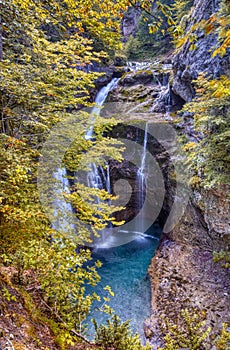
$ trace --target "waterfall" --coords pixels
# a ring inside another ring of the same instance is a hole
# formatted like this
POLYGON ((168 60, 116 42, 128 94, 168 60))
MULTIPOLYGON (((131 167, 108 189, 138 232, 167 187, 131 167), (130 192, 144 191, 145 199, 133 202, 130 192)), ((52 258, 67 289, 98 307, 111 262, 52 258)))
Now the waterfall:
POLYGON ((94 126, 95 119, 95 115, 100 115, 101 107, 104 103, 110 91, 114 89, 116 86, 119 80, 118 78, 113 78, 107 85, 101 88, 96 97, 95 100, 96 105, 93 108, 91 112, 92 116, 91 125, 89 129, 86 133, 85 137, 87 140, 92 138, 94 126))
POLYGON ((143 172, 145 167, 146 153, 146 149, 148 138, 148 122, 146 122, 144 137, 143 148, 143 153, 141 162, 141 166, 139 170, 138 169, 138 173, 143 175, 143 172))
MULTIPOLYGON (((110 182, 110 178, 109 167, 107 163, 106 166, 106 173, 105 170, 102 166, 98 167, 94 164, 96 163, 91 163, 90 166, 90 170, 87 175, 87 183, 89 187, 98 188, 96 189, 101 189, 105 188, 108 193, 111 193, 110 182)), ((110 83, 103 87, 98 93, 95 100, 96 105, 93 108, 91 113, 93 117, 92 118, 91 125, 90 129, 86 133, 85 137, 87 140, 92 138, 93 132, 94 127, 95 115, 100 115, 101 108, 100 108, 104 103, 110 91, 114 89, 116 86, 119 80, 118 78, 113 78, 110 82, 110 83)))
POLYGON ((98 189, 102 189, 103 187, 103 182, 101 176, 97 167, 95 164, 96 163, 92 163, 91 162, 90 167, 91 168, 87 175, 87 183, 88 187, 92 187, 98 189))
POLYGON ((127 64, 127 66, 130 71, 143 70, 148 69, 150 67, 151 63, 152 62, 144 62, 132 61, 128 61, 127 64))
POLYGON ((99 172, 101 175, 103 179, 103 183, 105 184, 105 187, 108 193, 111 193, 111 189, 110 174, 110 170, 109 165, 106 161, 105 167, 104 169, 101 165, 99 168, 99 172))
MULTIPOLYGON (((102 106, 106 99, 110 91, 114 89, 116 87, 117 83, 119 80, 119 78, 113 78, 107 85, 101 88, 96 97, 95 102, 97 105, 102 106)), ((100 114, 100 108, 98 111, 97 106, 95 106, 92 111, 92 113, 100 114)))
MULTIPOLYGON (((137 173, 137 189, 138 193, 137 197, 138 203, 137 205, 142 207, 145 199, 145 169, 147 145, 148 137, 148 122, 146 122, 144 136, 143 147, 143 151, 141 157, 141 165, 137 173)), ((142 223, 140 223, 140 229, 142 232, 142 227, 143 227, 142 223)), ((143 217, 142 220, 144 219, 143 217)))
MULTIPOLYGON (((73 210, 71 204, 67 202, 63 196, 63 192, 70 194, 70 186, 69 181, 67 177, 67 172, 65 168, 59 167, 53 173, 53 177, 56 183, 55 188, 55 194, 56 198, 53 204, 54 208, 54 219, 53 226, 56 230, 60 230, 64 232, 74 232, 75 228, 73 222, 73 210)), ((100 173, 97 167, 94 163, 90 164, 91 169, 87 175, 87 186, 96 188, 100 189, 104 188, 104 183, 107 191, 111 193, 109 173, 108 164, 105 171, 103 167, 100 167, 100 173), (106 179, 103 182, 103 176, 106 179)), ((109 84, 101 89, 97 95, 95 100, 96 104, 91 113, 93 116, 90 129, 87 132, 85 136, 86 139, 91 139, 93 134, 93 126, 95 118, 94 115, 100 115, 100 106, 102 106, 105 101, 108 94, 116 85, 119 79, 115 77, 109 84)))

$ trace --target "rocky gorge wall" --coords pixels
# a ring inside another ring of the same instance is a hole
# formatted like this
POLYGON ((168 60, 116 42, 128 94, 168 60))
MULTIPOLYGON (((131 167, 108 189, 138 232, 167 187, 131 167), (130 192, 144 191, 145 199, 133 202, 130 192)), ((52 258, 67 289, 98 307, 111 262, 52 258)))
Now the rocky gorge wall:
MULTIPOLYGON (((206 321, 206 325, 213 328, 204 349, 216 349, 215 345, 214 334, 220 330, 223 322, 229 322, 229 296, 230 292, 229 279, 229 271, 223 268, 220 263, 213 263, 213 250, 229 250, 230 238, 229 213, 229 204, 226 187, 221 187, 217 189, 208 190, 203 188, 191 190, 190 199, 184 216, 174 229, 169 234, 164 234, 159 247, 149 269, 152 286, 152 315, 146 322, 145 332, 152 345, 152 350, 164 345, 162 331, 166 326, 165 322, 166 318, 175 324, 184 327, 184 322, 181 316, 181 310, 187 308, 192 313, 198 313, 202 319, 206 321)), ((230 57, 229 52, 223 59, 218 56, 213 58, 210 53, 217 44, 217 39, 213 34, 207 35, 198 30, 197 35, 196 50, 190 50, 191 43, 187 42, 174 56, 172 62, 173 71, 172 86, 172 92, 188 103, 194 96, 193 80, 202 72, 208 73, 210 77, 217 78, 230 69, 230 57)), ((218 10, 219 1, 203 0, 195 0, 192 12, 189 16, 188 31, 193 24, 205 19, 218 10)), ((185 113, 181 129, 188 139, 196 139, 193 130, 193 118, 185 113)))
MULTIPOLYGON (((196 46, 196 49, 192 50, 191 49, 192 42, 188 40, 173 57, 173 79, 172 90, 175 94, 180 96, 186 102, 191 101, 195 94, 192 81, 196 79, 199 73, 203 72, 211 77, 216 78, 224 74, 229 70, 230 58, 229 53, 223 57, 218 56, 212 57, 212 53, 217 45, 217 36, 211 33, 207 36, 204 30, 198 29, 195 32, 197 39, 193 42, 196 46)), ((187 26, 185 32, 189 33, 192 27, 202 20, 206 20, 214 13, 218 11, 220 0, 195 0, 192 9, 186 20, 187 26)))

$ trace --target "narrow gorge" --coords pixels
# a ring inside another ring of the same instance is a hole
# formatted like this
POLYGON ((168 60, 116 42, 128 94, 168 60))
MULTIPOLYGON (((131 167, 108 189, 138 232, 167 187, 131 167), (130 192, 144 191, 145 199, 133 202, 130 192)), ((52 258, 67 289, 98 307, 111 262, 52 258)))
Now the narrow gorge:
POLYGON ((230 43, 230 6, 228 0, 143 0, 65 1, 55 0, 0 1, 0 211, 0 350, 230 350, 230 257, 229 183, 230 43))
MULTIPOLYGON (((148 270, 151 282, 151 316, 144 322, 144 330, 146 338, 150 341, 153 350, 164 346, 162 331, 166 327, 165 320, 183 327, 184 321, 180 311, 187 309, 192 313, 199 313, 206 321, 206 325, 211 327, 212 331, 209 337, 209 344, 214 343, 214 334, 220 330, 222 323, 229 323, 229 270, 222 268, 222 263, 213 262, 213 250, 229 250, 229 204, 226 194, 226 186, 221 186, 218 190, 205 188, 191 188, 189 199, 185 213, 177 224, 170 232, 162 233, 160 242, 148 270)), ((178 52, 159 61, 153 62, 128 62, 128 72, 121 77, 117 85, 108 96, 107 103, 116 106, 116 114, 122 118, 123 114, 131 123, 139 117, 147 123, 171 123, 179 136, 185 136, 189 142, 196 142, 203 136, 195 131, 192 113, 187 112, 179 113, 179 117, 175 118, 175 112, 180 110, 185 103, 191 101, 195 94, 193 82, 201 71, 213 78, 217 78, 229 71, 229 53, 222 58, 218 56, 212 57, 210 52, 217 43, 216 35, 205 35, 199 31, 196 43, 196 49, 190 50, 191 42, 186 42, 178 52)), ((163 226, 175 197, 172 178, 170 181, 170 170, 167 157, 163 152, 155 152, 156 160, 161 163, 166 187, 166 197, 161 214, 157 222, 163 226)), ((205 20, 218 9, 218 2, 196 0, 190 16, 187 31, 201 20, 205 20)), ((124 163, 111 164, 111 182, 121 178, 136 176, 134 170, 124 163)), ((126 219, 133 216, 138 207, 135 202, 136 193, 126 208, 126 219)), ((148 148, 157 147, 149 140, 148 148)), ((132 130, 131 126, 127 133, 131 139, 132 130)), ((122 126, 118 130, 117 135, 122 134, 122 126)), ((209 345, 210 349, 215 349, 214 345, 209 345)), ((131 188, 135 193, 135 185, 131 188)), ((119 215, 119 219, 125 218, 119 215)))

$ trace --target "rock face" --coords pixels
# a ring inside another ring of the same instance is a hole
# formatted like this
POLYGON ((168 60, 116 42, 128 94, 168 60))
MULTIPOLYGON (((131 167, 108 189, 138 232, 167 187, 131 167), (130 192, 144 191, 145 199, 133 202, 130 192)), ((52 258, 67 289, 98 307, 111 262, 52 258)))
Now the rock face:
POLYGON ((191 314, 197 313, 206 323, 206 329, 209 325, 212 329, 206 344, 202 349, 216 349, 214 342, 214 334, 219 333, 223 322, 229 322, 230 307, 230 296, 229 269, 223 268, 221 263, 213 263, 213 251, 228 250, 230 245, 229 209, 229 203, 226 198, 226 188, 218 192, 204 191, 191 193, 191 198, 183 217, 170 234, 164 234, 149 268, 152 288, 152 313, 145 326, 145 334, 150 340, 153 350, 155 350, 164 345, 163 337, 166 318, 178 326, 183 328, 185 324, 181 315, 181 310, 188 309, 191 314))
MULTIPOLYGON (((153 260, 149 272, 152 277, 152 307, 153 311, 151 317, 146 323, 146 335, 148 335, 153 346, 152 349, 157 349, 164 344, 162 337, 162 330, 165 326, 165 321, 167 317, 171 322, 180 326, 185 326, 180 317, 181 310, 187 308, 192 314, 198 312, 202 320, 206 320, 206 327, 211 326, 214 334, 219 332, 222 322, 229 322, 229 275, 226 269, 221 268, 220 264, 214 263, 212 259, 212 253, 197 246, 196 247, 189 244, 182 244, 171 240, 163 239, 159 250, 153 260)), ((210 337, 205 348, 206 349, 216 349, 212 337, 210 337)))
MULTIPOLYGON (((194 92, 192 80, 196 79, 199 73, 202 72, 206 73, 213 77, 217 77, 223 74, 230 62, 230 57, 229 55, 224 58, 220 58, 218 54, 214 59, 211 55, 211 53, 217 45, 217 39, 215 35, 211 34, 207 35, 201 30, 197 30, 196 33, 197 37, 197 41, 195 42, 196 48, 195 50, 191 50, 192 43, 188 40, 183 46, 173 60, 173 66, 174 76, 172 89, 175 94, 180 96, 186 102, 190 101, 194 96, 194 92)), ((203 19, 208 19, 210 15, 218 10, 218 0, 195 0, 194 3, 193 10, 187 20, 187 25, 186 30, 189 31, 193 25, 198 23, 203 19)))
MULTIPOLYGON (((116 88, 109 95, 107 102, 116 102, 117 104, 126 102, 130 104, 130 109, 134 108, 138 112, 144 112, 149 113, 149 118, 151 118, 150 113, 164 113, 170 110, 172 111, 181 107, 183 103, 181 97, 172 93, 169 83, 169 79, 171 70, 171 63, 156 61, 146 65, 134 65, 127 69, 130 69, 122 76, 116 88)), ((155 114, 154 119, 158 118, 155 114)))
MULTIPOLYGON (((192 313, 197 312, 207 325, 212 327, 212 331, 203 349, 216 349, 213 334, 218 333, 222 327, 222 323, 229 321, 229 301, 230 294, 229 271, 223 268, 220 263, 213 263, 212 250, 229 250, 230 243, 229 204, 226 194, 228 189, 221 186, 218 190, 196 189, 191 190, 190 201, 182 219, 170 233, 164 234, 159 247, 149 269, 152 286, 152 316, 146 321, 145 332, 152 345, 152 350, 164 345, 163 332, 166 317, 172 322, 182 327, 184 326, 183 320, 180 315, 182 309, 186 308, 192 313)), ((194 96, 192 81, 202 71, 207 73, 212 77, 219 77, 229 65, 229 54, 222 58, 218 57, 212 58, 210 51, 217 42, 213 34, 206 36, 201 32, 197 32, 198 37, 196 50, 189 50, 191 43, 186 43, 176 55, 173 60, 173 78, 172 89, 173 93, 179 96, 185 101, 190 101, 194 96)), ((218 1, 204 0, 195 0, 193 11, 189 18, 188 28, 202 19, 206 19, 218 9, 218 1)), ((203 136, 193 132, 192 116, 185 114, 182 133, 194 141, 203 136)))
POLYGON ((140 13, 136 10, 133 8, 129 8, 128 12, 126 13, 122 22, 122 32, 124 39, 124 41, 127 41, 129 36, 131 35, 135 35, 135 32, 137 28, 138 20, 140 16, 140 13))
POLYGON ((153 82, 153 77, 154 79, 153 72, 150 70, 141 70, 137 72, 133 72, 125 74, 120 81, 120 85, 125 86, 129 86, 139 84, 137 83, 145 84, 153 82))

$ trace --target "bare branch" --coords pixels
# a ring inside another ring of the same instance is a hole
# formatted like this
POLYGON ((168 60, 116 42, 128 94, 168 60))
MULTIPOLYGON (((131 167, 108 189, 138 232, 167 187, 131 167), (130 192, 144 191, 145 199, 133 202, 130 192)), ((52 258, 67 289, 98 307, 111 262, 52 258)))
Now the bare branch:
POLYGON ((144 12, 156 20, 158 20, 157 16, 153 13, 149 11, 139 4, 134 3, 132 0, 129 0, 130 5, 140 12, 144 12))

